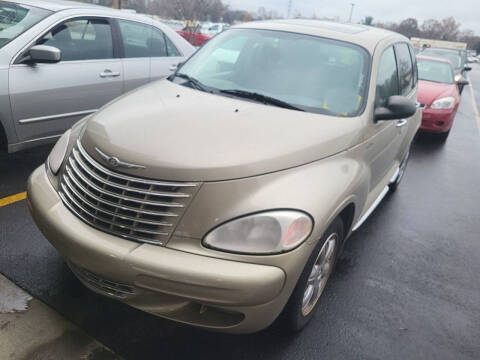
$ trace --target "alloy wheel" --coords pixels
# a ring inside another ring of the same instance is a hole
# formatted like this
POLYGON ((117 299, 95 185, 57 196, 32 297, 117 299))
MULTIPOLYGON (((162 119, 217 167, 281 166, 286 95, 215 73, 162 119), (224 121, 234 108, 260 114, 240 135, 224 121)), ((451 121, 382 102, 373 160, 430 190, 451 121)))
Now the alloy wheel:
POLYGON ((304 292, 302 303, 302 315, 307 316, 314 308, 318 300, 323 292, 329 277, 332 272, 334 266, 336 249, 338 242, 338 233, 332 233, 327 239, 321 249, 314 264, 310 274, 307 280, 307 285, 304 292))

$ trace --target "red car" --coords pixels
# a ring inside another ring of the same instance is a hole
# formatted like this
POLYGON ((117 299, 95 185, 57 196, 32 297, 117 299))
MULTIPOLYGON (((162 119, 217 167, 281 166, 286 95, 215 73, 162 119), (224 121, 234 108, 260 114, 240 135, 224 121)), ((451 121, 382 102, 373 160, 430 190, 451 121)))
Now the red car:
POLYGON ((460 80, 462 83, 455 82, 454 71, 450 61, 445 59, 423 56, 417 56, 419 82, 417 99, 423 109, 421 129, 422 130, 436 134, 440 140, 445 141, 449 135, 460 101, 459 85, 467 85, 468 81, 464 80, 460 80))
POLYGON ((177 33, 187 40, 190 43, 194 46, 201 46, 207 41, 211 38, 211 36, 206 34, 201 33, 201 28, 202 27, 199 26, 195 27, 186 27, 182 30, 178 30, 177 33))

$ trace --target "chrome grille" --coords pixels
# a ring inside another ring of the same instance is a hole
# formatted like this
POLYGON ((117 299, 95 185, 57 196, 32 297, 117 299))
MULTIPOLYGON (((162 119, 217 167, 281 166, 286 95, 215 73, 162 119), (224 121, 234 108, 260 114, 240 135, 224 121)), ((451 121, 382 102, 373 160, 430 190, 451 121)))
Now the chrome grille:
POLYGON ((87 285, 103 293, 117 297, 121 298, 125 298, 131 296, 135 294, 135 290, 132 286, 125 284, 109 280, 102 277, 85 269, 75 265, 73 263, 69 263, 69 265, 72 270, 78 277, 81 280, 87 285))
POLYGON ((82 220, 98 229, 111 234, 132 240, 160 245, 164 245, 171 235, 175 227, 198 188, 198 183, 166 182, 134 177, 118 173, 110 170, 101 165, 88 154, 78 140, 67 161, 60 184, 59 195, 66 206, 82 220))

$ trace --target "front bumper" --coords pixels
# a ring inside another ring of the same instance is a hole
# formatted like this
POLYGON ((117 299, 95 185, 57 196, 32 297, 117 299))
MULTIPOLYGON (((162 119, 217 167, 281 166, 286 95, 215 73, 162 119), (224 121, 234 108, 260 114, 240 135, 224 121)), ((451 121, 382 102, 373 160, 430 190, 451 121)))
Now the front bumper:
POLYGON ((449 131, 451 129, 456 112, 456 109, 446 110, 440 110, 425 108, 422 114, 422 121, 420 129, 424 131, 437 133, 441 133, 449 131))
POLYGON ((274 266, 228 260, 209 256, 204 256, 148 244, 142 244, 122 239, 99 231, 87 225, 70 212, 63 204, 48 180, 44 165, 35 170, 28 181, 28 205, 33 218, 44 235, 67 261, 69 265, 80 280, 93 291, 122 301, 132 306, 156 315, 199 326, 237 333, 258 331, 270 325, 282 310, 291 292, 291 286, 285 286, 287 276, 284 270, 274 266))

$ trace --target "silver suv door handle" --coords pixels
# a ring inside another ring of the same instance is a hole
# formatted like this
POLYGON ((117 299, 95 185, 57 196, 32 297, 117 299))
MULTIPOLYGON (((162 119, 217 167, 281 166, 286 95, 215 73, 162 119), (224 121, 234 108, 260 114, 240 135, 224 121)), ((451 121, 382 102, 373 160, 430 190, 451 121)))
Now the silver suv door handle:
POLYGON ((406 125, 408 121, 405 119, 400 119, 402 120, 398 120, 396 124, 396 127, 402 127, 406 125))
POLYGON ((120 76, 120 73, 118 72, 112 72, 111 70, 107 69, 98 75, 103 78, 112 77, 116 77, 120 76))

